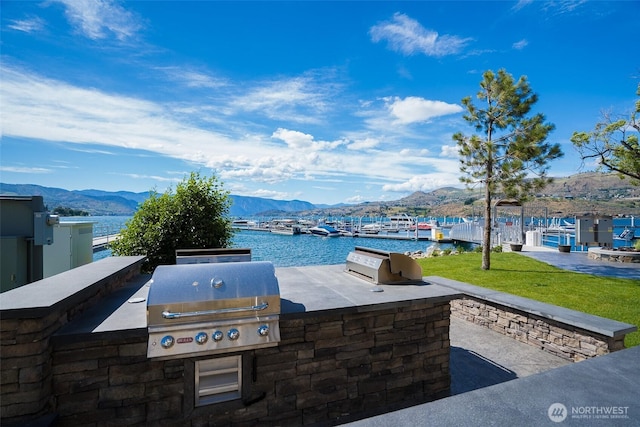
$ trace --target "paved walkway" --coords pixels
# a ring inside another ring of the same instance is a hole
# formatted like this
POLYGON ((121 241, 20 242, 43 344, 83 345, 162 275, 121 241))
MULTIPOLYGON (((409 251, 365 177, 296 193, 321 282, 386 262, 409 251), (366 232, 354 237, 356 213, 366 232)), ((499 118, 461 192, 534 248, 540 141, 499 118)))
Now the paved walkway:
POLYGON ((538 348, 521 342, 486 328, 452 316, 450 330, 451 359, 450 363, 451 373, 451 394, 454 395, 542 372, 572 363, 572 362, 553 355, 538 348))
POLYGON ((610 277, 616 277, 640 280, 640 264, 636 263, 619 263, 589 259, 586 252, 578 252, 562 253, 555 249, 545 247, 523 246, 521 254, 550 264, 562 269, 601 276, 610 277))

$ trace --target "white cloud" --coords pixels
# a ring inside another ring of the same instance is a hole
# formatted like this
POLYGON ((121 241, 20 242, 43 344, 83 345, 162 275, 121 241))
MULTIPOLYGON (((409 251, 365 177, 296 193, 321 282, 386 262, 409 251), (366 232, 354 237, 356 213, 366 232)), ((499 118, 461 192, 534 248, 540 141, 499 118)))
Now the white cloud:
POLYGON ((382 187, 383 191, 396 192, 402 193, 420 191, 426 192, 448 186, 461 186, 458 177, 458 175, 445 173, 434 173, 432 174, 420 175, 414 176, 403 182, 396 184, 387 184, 382 187))
POLYGON ((178 183, 182 181, 182 179, 178 178, 169 178, 161 176, 156 175, 152 175, 134 174, 130 173, 132 174, 114 174, 117 175, 126 176, 126 177, 134 179, 140 179, 145 180, 149 179, 154 180, 160 182, 173 182, 178 183))
POLYGON ((289 148, 296 149, 305 149, 317 150, 334 149, 340 145, 346 144, 345 142, 340 140, 331 142, 325 141, 315 141, 312 135, 302 133, 302 132, 279 128, 272 134, 272 138, 281 140, 285 142, 289 148))
POLYGON ((530 4, 532 4, 534 0, 520 0, 511 8, 516 11, 520 10, 524 8, 530 4))
POLYGON ((327 109, 326 98, 331 89, 319 86, 309 77, 297 77, 265 82, 243 91, 229 102, 229 106, 234 110, 258 113, 272 119, 282 119, 302 123, 317 123, 316 115, 327 109))
POLYGON ((516 42, 512 45, 513 49, 517 50, 521 50, 525 48, 528 44, 528 41, 525 39, 523 39, 517 42, 516 42))
POLYGON ((387 99, 387 107, 394 118, 396 124, 407 124, 423 122, 427 121, 433 118, 451 114, 455 114, 463 111, 462 107, 456 104, 450 104, 440 101, 433 101, 418 97, 408 97, 404 99, 395 97, 387 99))
POLYGON ((108 38, 111 34, 121 41, 131 38, 142 27, 133 14, 122 7, 118 3, 108 0, 52 0, 64 5, 65 9, 65 13, 70 23, 75 26, 78 32, 91 39, 95 40, 108 38))
POLYGON ((207 88, 211 89, 223 87, 229 84, 225 79, 216 77, 204 72, 193 70, 188 68, 174 67, 158 67, 157 69, 163 72, 172 80, 180 83, 187 87, 194 88, 207 88))
POLYGON ((437 32, 426 29, 417 21, 404 14, 399 13, 395 13, 391 21, 385 21, 372 27, 370 33, 373 42, 378 42, 386 39, 391 49, 406 55, 412 55, 418 53, 437 57, 455 54, 461 51, 471 39, 448 35, 444 35, 440 36, 437 32))
POLYGON ((11 23, 7 25, 7 27, 14 30, 21 31, 27 33, 32 33, 42 31, 45 27, 45 21, 38 17, 21 20, 14 20, 9 22, 11 23))
POLYGON ((453 157, 458 158, 459 154, 459 150, 457 146, 453 145, 444 145, 442 146, 441 147, 441 151, 440 155, 444 157, 453 157))
POLYGON ((375 148, 380 144, 380 140, 376 138, 368 137, 362 139, 358 139, 347 145, 348 150, 367 150, 375 148))
POLYGON ((53 172, 51 169, 38 167, 32 167, 12 166, 8 166, 0 165, 0 171, 5 172, 15 173, 36 174, 45 174, 53 172))
MULTIPOLYGON (((339 135, 334 141, 315 138, 313 131, 302 131, 280 127, 270 128, 271 122, 255 122, 245 116, 231 114, 224 122, 211 123, 200 119, 204 106, 195 102, 183 102, 177 107, 172 103, 161 103, 79 87, 5 64, 0 64, 3 80, 0 90, 3 134, 9 137, 60 142, 72 149, 110 154, 116 152, 109 147, 140 150, 136 155, 159 155, 182 160, 195 166, 211 168, 231 188, 243 182, 252 183, 245 194, 255 190, 257 183, 277 183, 292 179, 303 181, 332 182, 353 182, 357 186, 365 182, 385 183, 409 181, 416 173, 440 172, 457 169, 457 162, 429 156, 427 146, 414 148, 415 140, 399 138, 403 129, 390 129, 391 113, 379 100, 377 113, 385 115, 387 126, 380 132, 357 130, 341 132, 336 128, 330 131, 339 135), (252 132, 257 127, 262 133, 252 132)), ((417 120, 433 114, 444 114, 447 109, 436 103, 431 113, 422 112, 416 116, 403 116, 405 121, 417 120)), ((172 181, 169 173, 159 173, 165 180, 172 181)), ((150 178, 142 174, 131 176, 137 179, 150 178)), ((223 103, 216 108, 228 109, 223 103)))
POLYGON ((346 203, 358 204, 359 203, 365 202, 367 200, 361 195, 356 195, 351 197, 350 197, 345 200, 346 203))
POLYGON ((265 189, 258 189, 249 193, 245 193, 245 195, 256 197, 267 198, 281 200, 289 199, 291 197, 288 193, 265 189))

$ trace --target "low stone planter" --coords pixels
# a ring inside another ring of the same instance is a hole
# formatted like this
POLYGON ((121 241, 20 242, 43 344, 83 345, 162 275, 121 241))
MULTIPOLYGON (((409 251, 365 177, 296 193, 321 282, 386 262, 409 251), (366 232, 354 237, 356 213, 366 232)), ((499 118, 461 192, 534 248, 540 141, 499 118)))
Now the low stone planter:
POLYGON ((522 251, 523 244, 514 243, 510 243, 510 247, 511 251, 518 252, 522 251))
POLYGON ((632 250, 628 250, 597 248, 588 248, 588 258, 597 260, 614 262, 629 263, 640 263, 640 252, 632 250))
POLYGON ((559 252, 564 253, 569 253, 571 250, 571 246, 569 245, 558 245, 558 248, 559 252))

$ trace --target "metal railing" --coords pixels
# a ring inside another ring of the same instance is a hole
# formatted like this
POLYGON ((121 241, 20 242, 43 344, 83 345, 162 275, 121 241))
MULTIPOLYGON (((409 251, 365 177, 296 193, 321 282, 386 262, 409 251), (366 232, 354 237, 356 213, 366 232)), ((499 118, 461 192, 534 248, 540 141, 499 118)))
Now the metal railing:
MULTIPOLYGON (((479 244, 483 243, 484 226, 477 222, 469 222, 467 223, 455 224, 451 229, 449 235, 452 240, 460 242, 465 242, 479 244)), ((515 243, 523 243, 522 231, 520 225, 510 225, 502 223, 498 223, 496 227, 492 229, 491 246, 498 246, 508 242, 515 243)))

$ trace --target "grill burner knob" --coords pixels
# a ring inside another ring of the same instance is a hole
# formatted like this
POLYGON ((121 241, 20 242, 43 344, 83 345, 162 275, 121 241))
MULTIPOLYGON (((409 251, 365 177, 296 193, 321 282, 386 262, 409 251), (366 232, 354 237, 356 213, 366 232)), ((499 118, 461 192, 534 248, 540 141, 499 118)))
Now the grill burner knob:
POLYGON ((203 344, 207 342, 208 337, 206 333, 204 332, 199 332, 195 337, 195 341, 199 344, 203 344))
POLYGON ((266 324, 262 325, 258 328, 258 335, 263 336, 263 337, 268 335, 269 333, 269 326, 266 324))
POLYGON ((215 331, 212 336, 213 340, 217 342, 222 340, 223 338, 223 333, 220 331, 215 331))
POLYGON ((173 337, 168 335, 169 336, 164 336, 161 340, 161 346, 166 349, 170 348, 172 347, 174 343, 174 339, 173 337))
POLYGON ((240 334, 240 332, 236 329, 234 328, 229 330, 227 335, 230 340, 236 340, 239 338, 240 334))

